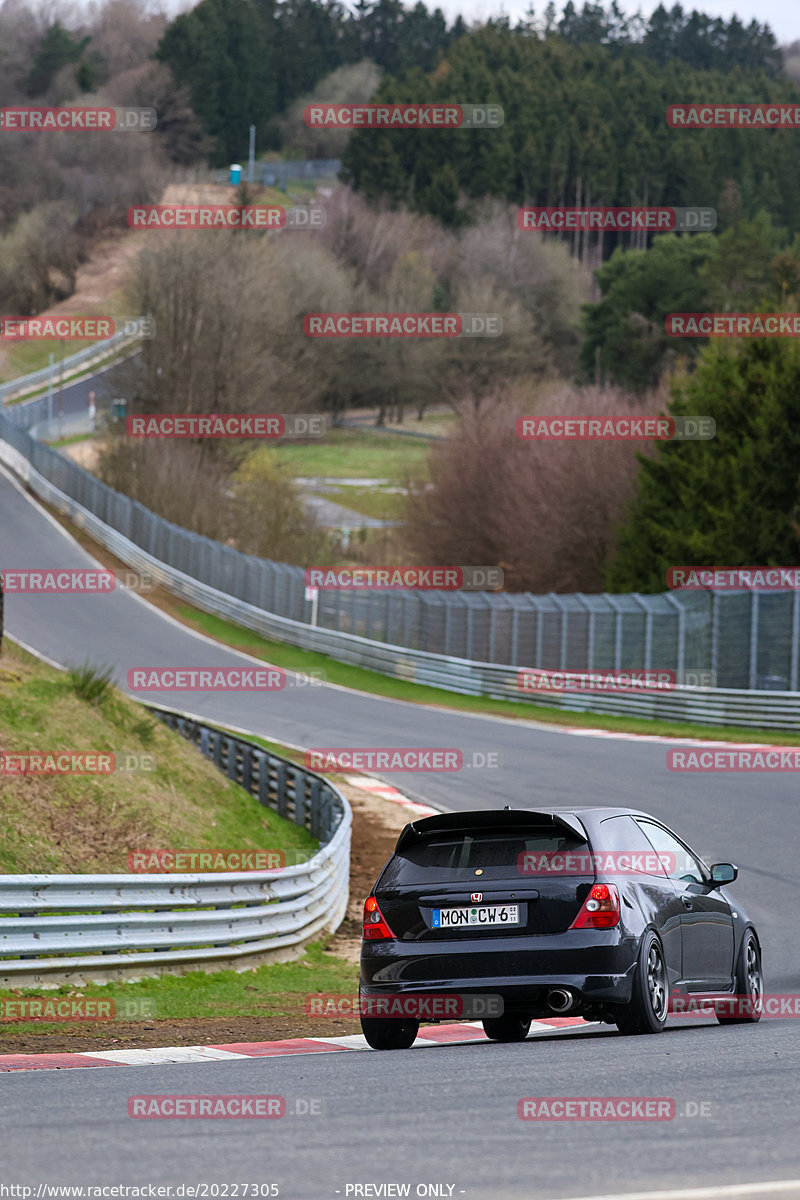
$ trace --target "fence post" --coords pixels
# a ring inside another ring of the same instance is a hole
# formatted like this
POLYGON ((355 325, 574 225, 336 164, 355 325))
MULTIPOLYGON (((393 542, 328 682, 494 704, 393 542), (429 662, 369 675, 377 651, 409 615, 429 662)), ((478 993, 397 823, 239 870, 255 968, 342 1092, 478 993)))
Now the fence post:
POLYGON ((790 691, 798 691, 798 669, 800 662, 800 591, 794 590, 793 597, 792 632, 790 678, 790 691))
POLYGON ((678 618, 678 636, 677 671, 680 679, 684 669, 685 659, 685 612, 684 608, 671 593, 664 593, 665 598, 677 610, 678 618))
MULTIPOLYGON (((717 686, 719 686, 718 672, 720 621, 721 593, 712 590, 711 595, 712 612, 711 617, 711 666, 712 679, 717 686)), ((799 594, 795 593, 796 602, 799 594)), ((795 603, 795 612, 798 607, 795 603)), ((795 647, 797 640, 795 637, 795 647)))
POLYGON ((242 752, 242 786, 252 795, 254 792, 252 775, 253 763, 252 755, 253 753, 249 745, 245 744, 241 746, 242 752))
POLYGON ((257 797, 260 804, 266 807, 269 803, 269 756, 263 751, 255 751, 258 763, 257 797))
POLYGON ((303 827, 307 827, 308 821, 307 817, 309 800, 306 790, 307 780, 304 774, 300 775, 296 768, 293 773, 294 777, 295 801, 295 824, 303 827))
POLYGON ((563 670, 567 667, 566 657, 567 653, 567 614, 566 607, 560 599, 558 595, 554 593, 550 593, 548 597, 554 604, 559 612, 560 616, 560 642, 559 647, 560 669, 563 670))
POLYGON ((542 667, 543 639, 543 614, 539 603, 536 597, 532 597, 535 606, 536 616, 536 632, 535 655, 535 661, 532 665, 538 668, 542 667))
POLYGON ((652 664, 652 639, 653 613, 643 598, 639 593, 632 593, 632 598, 641 606, 645 613, 645 652, 644 671, 650 671, 652 664))
POLYGON ((614 661, 614 670, 618 671, 622 669, 621 656, 622 658, 622 640, 623 630, 622 625, 623 613, 620 607, 612 595, 604 592, 604 597, 615 613, 615 638, 614 661))
POLYGON ((753 589, 751 593, 750 645, 749 664, 749 675, 748 686, 750 690, 754 690, 756 686, 757 672, 758 632, 759 604, 759 593, 753 589))
POLYGON ((586 600, 584 593, 575 593, 575 598, 583 607, 588 614, 587 639, 587 658, 586 669, 590 671, 593 669, 594 641, 595 628, 594 625, 594 611, 586 600))
POLYGON ((238 742, 227 736, 224 738, 226 754, 226 772, 229 778, 238 782, 238 765, 237 761, 240 748, 238 742))
POLYGON ((310 832, 313 837, 321 838, 322 822, 322 817, 320 801, 320 794, 322 786, 322 780, 317 778, 311 778, 311 784, 310 807, 307 824, 310 832))
POLYGON ((279 816, 286 817, 288 805, 287 782, 287 765, 283 762, 279 762, 277 769, 277 779, 276 783, 277 793, 277 811, 279 816))

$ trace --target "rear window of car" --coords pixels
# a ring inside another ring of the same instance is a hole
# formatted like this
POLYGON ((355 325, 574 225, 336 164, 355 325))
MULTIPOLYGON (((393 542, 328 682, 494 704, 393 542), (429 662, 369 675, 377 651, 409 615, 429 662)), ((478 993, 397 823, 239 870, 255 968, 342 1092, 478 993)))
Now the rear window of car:
POLYGON ((423 881, 438 876, 453 880, 474 878, 476 869, 486 870, 488 877, 518 877, 522 875, 539 873, 535 868, 542 859, 555 854, 567 854, 588 849, 587 842, 567 832, 549 826, 540 830, 529 828, 519 832, 462 832, 433 835, 406 848, 394 857, 386 871, 392 882, 423 881), (534 869, 521 870, 524 864, 534 869))

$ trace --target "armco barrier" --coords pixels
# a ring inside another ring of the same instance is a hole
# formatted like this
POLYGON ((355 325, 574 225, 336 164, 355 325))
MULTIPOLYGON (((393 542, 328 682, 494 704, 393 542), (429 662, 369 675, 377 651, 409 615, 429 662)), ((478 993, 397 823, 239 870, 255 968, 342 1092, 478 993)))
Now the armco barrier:
POLYGON ((4 404, 11 397, 29 392, 59 377, 102 361, 110 354, 136 343, 138 338, 123 331, 105 340, 91 344, 63 360, 0 385, 0 404, 4 404))
POLYGON ((272 871, 198 874, 0 875, 0 982, 17 986, 56 986, 65 981, 104 981, 123 976, 145 976, 209 965, 242 967, 303 945, 323 932, 336 930, 344 916, 348 902, 351 811, 346 799, 329 781, 252 743, 166 709, 153 709, 157 716, 192 741, 230 778, 236 780, 262 803, 320 838, 321 847, 307 862, 272 871))
MULTIPOLYGON (((385 642, 343 630, 310 625, 232 595, 233 588, 249 590, 249 563, 258 568, 259 561, 218 546, 231 570, 222 572, 231 590, 221 591, 159 558, 119 530, 119 514, 139 510, 157 522, 161 520, 129 500, 91 479, 104 496, 103 519, 57 487, 34 467, 30 459, 49 461, 56 453, 34 441, 0 415, 0 460, 22 478, 38 496, 68 516, 127 565, 153 574, 166 588, 200 608, 272 638, 398 678, 471 695, 529 702, 570 712, 592 712, 719 725, 800 730, 800 693, 797 689, 800 615, 800 594, 767 597, 733 594, 727 598, 748 605, 740 620, 752 631, 760 608, 769 614, 776 601, 788 600, 788 621, 780 623, 791 631, 789 678, 794 688, 774 691, 727 687, 682 687, 656 695, 613 693, 521 694, 517 687, 518 665, 476 660, 385 642)), ((701 644, 710 623, 718 631, 719 611, 712 615, 708 593, 691 593, 685 606, 669 595, 645 598, 671 609, 678 633, 677 670, 707 667, 706 661, 687 658, 687 645, 701 644)), ((623 615, 638 607, 638 620, 652 655, 652 613, 649 620, 640 603, 645 597, 609 597, 617 606, 614 658, 610 663, 588 655, 594 669, 627 669, 650 664, 625 661, 623 615)), ((591 647, 597 635, 597 612, 590 603, 603 597, 527 597, 478 595, 466 598, 484 607, 495 600, 511 614, 517 601, 540 600, 550 603, 556 615, 582 603, 591 647)), ((541 620, 536 645, 531 645, 525 666, 576 667, 564 659, 569 649, 568 626, 562 619, 560 639, 561 659, 543 657, 541 620)), ((216 544, 171 526, 177 546, 179 536, 213 548, 216 544)), ((294 574, 303 575, 298 568, 285 567, 287 588, 294 585, 294 574)), ((759 664, 751 647, 749 673, 751 679, 759 664)), ((378 603, 389 606, 392 595, 377 596, 378 603)), ((660 670, 671 667, 670 662, 658 662, 660 670)), ((356 595, 355 605, 371 598, 356 595)))

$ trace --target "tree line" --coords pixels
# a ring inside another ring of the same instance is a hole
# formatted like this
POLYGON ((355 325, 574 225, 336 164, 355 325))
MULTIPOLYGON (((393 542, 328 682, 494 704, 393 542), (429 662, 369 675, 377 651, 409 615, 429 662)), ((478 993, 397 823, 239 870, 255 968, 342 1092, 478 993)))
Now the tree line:
MULTIPOLYGON (((666 107, 680 102, 800 102, 800 89, 776 72, 768 56, 758 55, 755 65, 737 65, 734 57, 724 69, 699 67, 677 58, 664 62, 646 56, 641 46, 624 49, 598 44, 574 44, 557 35, 547 37, 525 36, 505 26, 490 25, 460 39, 449 51, 446 71, 384 76, 375 98, 390 102, 496 103, 504 108, 504 126, 484 131, 359 130, 352 135, 345 152, 343 178, 370 197, 407 205, 452 226, 468 220, 473 202, 488 194, 519 205, 654 205, 709 206, 722 210, 720 228, 724 228, 726 191, 730 180, 738 180, 744 217, 751 218, 762 208, 791 232, 800 230, 800 193, 796 186, 800 155, 794 130, 684 130, 667 127, 666 107)), ((608 257, 627 235, 596 233, 578 246, 584 255, 600 241, 602 257, 608 257)))
POLYGON ((285 111, 296 97, 308 94, 321 79, 335 71, 368 60, 387 73, 429 72, 467 28, 460 17, 449 27, 440 9, 429 10, 421 0, 408 9, 397 0, 358 0, 352 11, 336 0, 202 0, 193 10, 177 17, 166 30, 157 51, 158 59, 169 66, 177 82, 189 89, 194 109, 215 144, 212 160, 218 164, 233 161, 247 152, 249 124, 254 124, 263 132, 285 111))

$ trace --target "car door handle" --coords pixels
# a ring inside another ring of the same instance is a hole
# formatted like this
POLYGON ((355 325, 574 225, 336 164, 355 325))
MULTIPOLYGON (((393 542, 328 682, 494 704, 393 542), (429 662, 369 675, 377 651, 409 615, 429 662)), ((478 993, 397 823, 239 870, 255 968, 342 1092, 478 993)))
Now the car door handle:
POLYGON ((682 903, 685 908, 689 910, 693 910, 693 904, 691 899, 685 896, 681 897, 682 903))

